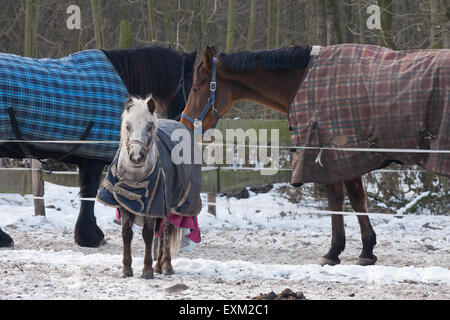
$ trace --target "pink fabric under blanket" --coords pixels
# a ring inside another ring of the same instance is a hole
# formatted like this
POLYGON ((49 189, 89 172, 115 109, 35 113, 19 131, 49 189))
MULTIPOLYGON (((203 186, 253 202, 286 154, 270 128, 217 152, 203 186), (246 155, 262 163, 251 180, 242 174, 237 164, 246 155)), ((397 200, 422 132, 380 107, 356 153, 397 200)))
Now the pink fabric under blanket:
MULTIPOLYGON (((201 238, 200 231, 198 225, 197 216, 189 217, 185 216, 177 215, 171 212, 168 217, 168 221, 174 225, 180 228, 189 228, 191 231, 191 233, 185 236, 189 238, 189 239, 196 243, 201 243, 201 238)), ((161 235, 163 226, 166 218, 163 218, 158 231, 156 235, 158 237, 161 235)))
MULTIPOLYGON (((191 240, 196 243, 201 243, 201 238, 200 231, 198 225, 197 216, 189 217, 177 215, 171 212, 168 217, 168 221, 174 225, 180 228, 190 228, 191 232, 187 237, 191 240)), ((160 225, 158 232, 155 236, 160 237, 165 220, 164 218, 160 225)), ((116 220, 120 223, 120 214, 118 209, 116 209, 116 220)))

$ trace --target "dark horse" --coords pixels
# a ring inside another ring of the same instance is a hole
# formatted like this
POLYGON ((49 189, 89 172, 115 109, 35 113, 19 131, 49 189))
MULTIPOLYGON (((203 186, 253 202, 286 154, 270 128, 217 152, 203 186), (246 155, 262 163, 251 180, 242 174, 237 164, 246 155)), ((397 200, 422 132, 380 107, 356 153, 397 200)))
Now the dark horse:
MULTIPOLYGON (((308 65, 313 54, 310 47, 296 46, 277 50, 216 55, 215 49, 207 47, 203 59, 195 69, 193 86, 181 122, 191 128, 200 125, 204 131, 214 127, 220 118, 229 112, 235 102, 241 100, 251 100, 288 115, 291 105, 308 73, 308 65)), ((391 154, 387 162, 380 157, 375 159, 382 162, 371 162, 373 166, 364 172, 351 172, 345 180, 325 182, 328 195, 328 210, 343 211, 345 185, 353 209, 357 212, 367 212, 366 195, 362 183, 361 174, 383 167, 394 161, 403 161, 400 154, 391 154)), ((435 105, 426 107, 436 113, 420 123, 433 124, 427 129, 435 132, 429 135, 429 140, 443 132, 442 140, 434 139, 432 143, 424 141, 423 148, 432 149, 434 141, 444 141, 444 150, 448 140, 448 124, 436 125, 440 120, 448 121, 447 111, 437 111, 441 107, 448 108, 447 85, 440 82, 441 89, 433 92, 444 92, 444 102, 434 97, 435 105)), ((331 248, 323 258, 321 263, 333 265, 340 263, 339 256, 345 247, 344 215, 331 215, 332 223, 332 231, 331 248)), ((372 250, 376 244, 376 235, 372 227, 368 216, 357 215, 361 230, 363 248, 358 263, 364 265, 374 264, 377 259, 372 250)), ((346 92, 361 82, 355 81, 343 88, 344 93, 334 97, 334 77, 324 78, 317 75, 317 79, 323 83, 324 93, 313 96, 316 101, 325 97, 327 102, 338 100, 352 101, 346 92)), ((385 100, 377 105, 378 109, 368 113, 375 114, 379 117, 387 115, 383 123, 393 123, 392 114, 404 114, 398 110, 399 102, 391 104, 385 100)), ((446 62, 439 68, 429 68, 417 71, 412 79, 420 79, 425 70, 440 70, 442 78, 448 75, 448 66, 446 62)), ((388 78, 388 74, 394 74, 394 81, 400 75, 392 70, 393 66, 398 69, 399 64, 391 61, 381 64, 386 74, 383 79, 388 78)), ((423 103, 403 99, 407 108, 412 109, 416 118, 423 103)), ((373 107, 367 97, 369 88, 363 82, 363 96, 357 98, 364 103, 363 108, 373 107)), ((439 52, 430 50, 426 52, 429 56, 440 54, 439 61, 449 61, 449 50, 439 52)), ((380 148, 401 148, 397 145, 390 144, 392 139, 378 139, 380 148)), ((448 157, 442 156, 443 166, 440 162, 440 174, 449 175, 448 157)), ((373 127, 364 127, 365 122, 347 121, 346 129, 353 130, 353 124, 363 126, 361 132, 373 127)), ((410 162, 422 165, 421 160, 437 159, 431 156, 417 156, 410 162)), ((414 117, 410 116, 394 123, 394 127, 400 127, 414 122, 406 121, 414 117)), ((335 75, 344 72, 346 79, 353 79, 346 72, 353 69, 349 66, 346 70, 335 68, 335 75)), ((396 55, 411 56, 408 52, 396 52, 389 50, 389 58, 396 55)), ((358 55, 364 65, 362 69, 376 67, 358 55)), ((319 128, 326 127, 335 120, 331 119, 320 123, 319 128)), ((403 59, 403 65, 408 65, 409 77, 412 69, 417 63, 405 63, 403 59)), ((408 88, 402 94, 414 97, 415 92, 408 88)), ((385 52, 385 48, 373 46, 369 50, 385 52)), ((325 107, 314 115, 321 113, 332 114, 325 107)), ((402 137, 412 134, 403 127, 402 137)), ((359 110, 355 108, 346 114, 352 115, 359 110)), ((384 95, 382 99, 386 99, 386 89, 379 89, 384 95)), ((430 77, 432 83, 436 84, 437 77, 430 77)), ((411 53, 418 56, 422 51, 416 50, 411 53)), ((305 102, 305 113, 309 111, 309 105, 305 102)), ((428 95, 423 102, 428 102, 432 100, 428 95)), ((300 123, 291 122, 291 127, 300 123)), ((430 168, 423 166, 428 170, 438 173, 430 168)), ((358 117, 364 116, 359 112, 358 117)), ((410 84, 405 80, 403 84, 410 84)), ((335 168, 330 168, 331 173, 335 168)), ((388 88, 395 86, 384 86, 388 88)))
MULTIPOLYGON (((174 118, 181 113, 185 105, 187 96, 192 86, 193 69, 196 53, 178 53, 172 49, 156 46, 136 49, 102 50, 120 77, 129 94, 133 96, 146 97, 151 94, 166 108, 168 118, 174 118)), ((37 147, 29 146, 29 152, 37 159, 59 159, 64 156, 63 162, 79 165, 80 196, 84 198, 94 198, 97 194, 102 172, 105 166, 109 164, 113 158, 106 160, 102 160, 77 156, 76 153, 68 156, 64 153, 41 150, 37 147)), ((91 247, 96 247, 104 243, 104 234, 97 225, 94 213, 94 201, 81 201, 81 206, 74 233, 75 242, 80 246, 91 247)), ((0 145, 0 156, 14 158, 26 158, 22 147, 12 143, 5 143, 0 145)), ((0 247, 8 247, 13 245, 12 238, 0 229, 0 247)), ((116 136, 120 136, 119 131, 116 136)))

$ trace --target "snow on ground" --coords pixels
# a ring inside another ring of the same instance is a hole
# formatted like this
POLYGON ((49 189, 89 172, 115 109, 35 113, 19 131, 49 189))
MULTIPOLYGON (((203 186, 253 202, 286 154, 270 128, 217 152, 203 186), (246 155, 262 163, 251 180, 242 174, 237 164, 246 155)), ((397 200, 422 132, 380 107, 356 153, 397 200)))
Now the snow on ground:
POLYGON ((217 217, 208 214, 205 207, 198 218, 203 240, 193 251, 182 252, 172 261, 176 274, 171 276, 156 275, 154 280, 146 280, 139 278, 143 265, 143 242, 140 232, 141 228, 136 226, 133 244, 133 265, 135 277, 120 279, 122 252, 121 227, 113 223, 114 210, 96 202, 96 215, 98 224, 105 233, 107 244, 99 248, 82 248, 74 244, 73 231, 80 204, 78 200, 62 200, 77 197, 78 188, 68 188, 45 183, 46 196, 60 200, 46 200, 46 217, 34 217, 32 201, 19 195, 0 195, 0 227, 14 238, 15 249, 0 249, 0 299, 245 299, 273 291, 278 293, 286 288, 303 292, 308 299, 450 299, 450 217, 422 215, 394 218, 386 215, 371 217, 378 243, 374 252, 378 257, 377 265, 366 267, 355 265, 361 249, 359 228, 355 217, 346 217, 347 248, 341 255, 341 265, 323 267, 317 264, 321 256, 328 251, 330 240, 330 216, 311 213, 311 209, 318 209, 317 202, 305 196, 298 204, 290 203, 279 189, 284 185, 276 185, 270 193, 259 194, 250 193, 250 199, 218 198, 217 217))

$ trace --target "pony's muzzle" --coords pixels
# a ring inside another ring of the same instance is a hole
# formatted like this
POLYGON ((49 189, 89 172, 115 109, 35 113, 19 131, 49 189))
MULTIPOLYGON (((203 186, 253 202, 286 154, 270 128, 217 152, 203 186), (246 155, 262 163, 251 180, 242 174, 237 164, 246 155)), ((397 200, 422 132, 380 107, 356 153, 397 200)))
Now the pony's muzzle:
POLYGON ((132 148, 136 150, 130 150, 129 158, 132 165, 138 167, 142 166, 144 164, 147 155, 142 148, 132 148), (138 150, 135 149, 140 149, 138 150))

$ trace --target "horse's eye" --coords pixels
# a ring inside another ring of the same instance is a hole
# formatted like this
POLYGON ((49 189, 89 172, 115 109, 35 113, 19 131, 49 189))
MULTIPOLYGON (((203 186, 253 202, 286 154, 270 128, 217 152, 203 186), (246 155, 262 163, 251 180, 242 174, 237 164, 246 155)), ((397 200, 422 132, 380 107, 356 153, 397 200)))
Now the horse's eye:
POLYGON ((198 87, 194 87, 193 90, 194 93, 198 91, 200 88, 198 87))

